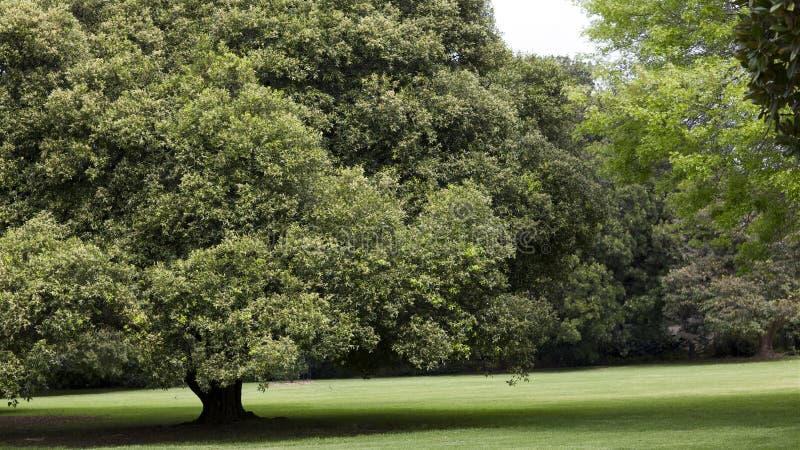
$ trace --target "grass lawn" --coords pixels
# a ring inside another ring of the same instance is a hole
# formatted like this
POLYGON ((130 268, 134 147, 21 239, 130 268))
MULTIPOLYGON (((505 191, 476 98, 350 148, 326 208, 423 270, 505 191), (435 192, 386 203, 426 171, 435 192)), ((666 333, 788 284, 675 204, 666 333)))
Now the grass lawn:
POLYGON ((506 377, 460 376, 338 380, 273 385, 263 394, 253 384, 245 386, 245 406, 260 416, 274 418, 210 429, 178 424, 192 420, 199 412, 199 402, 187 389, 98 392, 86 391, 39 397, 14 409, 0 408, 0 446, 83 446, 134 446, 180 448, 256 447, 397 448, 553 447, 586 448, 800 448, 800 358, 768 362, 739 362, 637 366, 561 371, 537 371, 529 382, 510 387, 505 384, 506 377))

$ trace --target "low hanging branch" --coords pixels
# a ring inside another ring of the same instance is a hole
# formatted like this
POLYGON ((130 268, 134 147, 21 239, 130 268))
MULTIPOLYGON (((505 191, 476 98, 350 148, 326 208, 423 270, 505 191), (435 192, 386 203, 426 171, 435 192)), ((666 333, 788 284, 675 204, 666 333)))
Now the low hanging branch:
POLYGON ((789 147, 787 151, 800 156, 800 2, 792 0, 740 0, 740 4, 744 6, 736 32, 737 49, 736 56, 742 64, 752 75, 746 97, 761 107, 761 116, 773 123, 779 135, 779 142, 789 147))

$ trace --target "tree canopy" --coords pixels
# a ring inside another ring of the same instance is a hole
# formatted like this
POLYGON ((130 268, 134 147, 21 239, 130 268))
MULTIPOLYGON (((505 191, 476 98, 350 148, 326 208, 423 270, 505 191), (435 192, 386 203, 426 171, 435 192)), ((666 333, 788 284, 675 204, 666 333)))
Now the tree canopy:
POLYGON ((680 322, 686 334, 707 326, 714 333, 768 342, 796 311, 795 256, 800 198, 800 168, 759 118, 759 108, 743 101, 749 79, 731 44, 739 8, 732 2, 587 0, 580 3, 598 18, 588 33, 618 59, 592 65, 563 58, 515 55, 503 45, 486 0, 260 0, 151 2, 142 0, 0 0, 0 334, 0 395, 14 403, 52 385, 65 370, 101 377, 134 370, 148 384, 164 387, 186 384, 203 402, 202 423, 248 419, 240 400, 242 382, 295 378, 321 367, 337 367, 366 376, 388 367, 423 373, 445 369, 510 370, 522 380, 535 363, 578 364, 663 354, 681 344, 666 326, 680 322), (705 273, 720 260, 726 269, 705 273))
POLYGON ((770 336, 761 353, 769 354, 775 332, 769 326, 782 317, 792 317, 772 302, 784 295, 765 294, 769 281, 756 274, 780 256, 782 246, 795 240, 800 221, 797 159, 786 154, 782 141, 759 120, 759 108, 746 102, 750 77, 735 58, 733 42, 736 28, 749 25, 739 23, 740 2, 714 1, 627 3, 614 0, 588 0, 581 3, 590 12, 600 16, 589 32, 609 52, 619 51, 626 58, 608 63, 601 75, 605 85, 591 99, 583 132, 596 139, 592 145, 604 158, 608 171, 621 181, 651 183, 675 205, 686 244, 681 252, 686 266, 678 269, 667 278, 666 314, 687 330, 704 318, 716 334, 750 327, 757 334, 770 336), (747 299, 748 306, 735 307, 734 299, 747 299), (646 11, 654 11, 646 19, 634 20, 646 11), (748 323, 743 317, 763 317, 748 323))
MULTIPOLYGON (((201 422, 247 418, 239 396, 242 380, 271 380, 300 375, 312 363, 341 364, 367 372, 387 363, 401 363, 420 370, 434 370, 451 361, 476 360, 486 369, 513 367, 521 375, 531 368, 539 345, 548 339, 554 318, 553 306, 540 295, 580 247, 589 247, 604 216, 599 179, 568 136, 580 117, 566 95, 570 85, 589 82, 565 61, 512 56, 497 35, 488 1, 296 1, 176 2, 3 0, 0 4, 0 225, 16 275, 4 273, 3 308, 31 308, 43 301, 56 313, 60 303, 78 299, 81 333, 116 333, 141 345, 135 363, 156 385, 188 384, 205 404, 201 422), (44 298, 21 287, 41 276, 16 246, 27 239, 57 239, 37 249, 43 261, 60 261, 62 252, 79 252, 76 264, 92 266, 105 283, 66 274, 77 291, 44 298), (105 327, 112 310, 117 321, 105 327)), ((28 377, 45 358, 19 360, 33 346, 57 346, 71 335, 12 334, 1 348, 9 362, 1 380, 5 398, 28 397, 48 383, 47 377, 28 377)), ((55 321, 44 309, 37 319, 17 315, 12 329, 33 320, 55 321)))

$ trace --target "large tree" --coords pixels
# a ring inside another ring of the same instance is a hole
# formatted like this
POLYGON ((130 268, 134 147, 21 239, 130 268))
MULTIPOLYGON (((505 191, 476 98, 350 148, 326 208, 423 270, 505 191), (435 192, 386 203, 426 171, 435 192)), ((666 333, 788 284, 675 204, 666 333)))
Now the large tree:
MULTIPOLYGON (((529 103, 515 103, 516 76, 505 76, 493 84, 488 74, 512 60, 493 28, 488 2, 285 1, 281 0, 225 2, 68 1, 2 0, 0 4, 0 225, 6 243, 15 243, 44 216, 65 237, 42 247, 40 261, 57 260, 61 252, 82 246, 80 264, 95 266, 104 284, 98 287, 93 277, 73 278, 75 292, 44 299, 55 312, 74 296, 78 306, 94 305, 75 326, 75 332, 119 332, 140 342, 141 364, 161 386, 186 383, 203 402, 202 422, 222 422, 248 418, 241 402, 241 382, 295 376, 311 361, 329 360, 354 366, 369 366, 368 361, 401 361, 422 371, 436 368, 450 360, 477 357, 488 367, 530 369, 538 344, 545 339, 553 312, 527 281, 567 260, 574 246, 588 245, 599 217, 594 200, 598 185, 579 156, 554 146, 566 136, 556 126, 563 97, 556 87, 554 105, 531 106, 542 93, 528 92, 529 103), (533 229, 537 235, 517 246, 514 236, 533 229), (539 259, 530 257, 532 244, 543 250, 539 259)), ((2 382, 5 397, 26 396, 47 379, 20 387, 39 359, 21 360, 32 344, 58 349, 64 335, 46 335, 10 333, 2 382)), ((20 267, 5 282, 2 307, 37 307, 41 295, 23 290, 39 276, 22 250, 10 244, 2 249, 20 267)), ((44 309, 36 322, 55 323, 44 309)), ((527 69, 528 76, 547 77, 542 71, 527 69)))

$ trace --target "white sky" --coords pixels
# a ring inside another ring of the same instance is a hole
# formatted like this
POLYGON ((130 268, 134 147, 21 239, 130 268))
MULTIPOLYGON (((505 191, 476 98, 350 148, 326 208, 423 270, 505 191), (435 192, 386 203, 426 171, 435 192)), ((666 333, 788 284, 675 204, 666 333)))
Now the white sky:
POLYGON ((589 24, 589 20, 580 8, 574 5, 571 0, 492 0, 497 26, 507 43, 515 52, 532 53, 543 55, 565 55, 572 56, 593 51, 593 46, 581 35, 581 31, 589 24))

